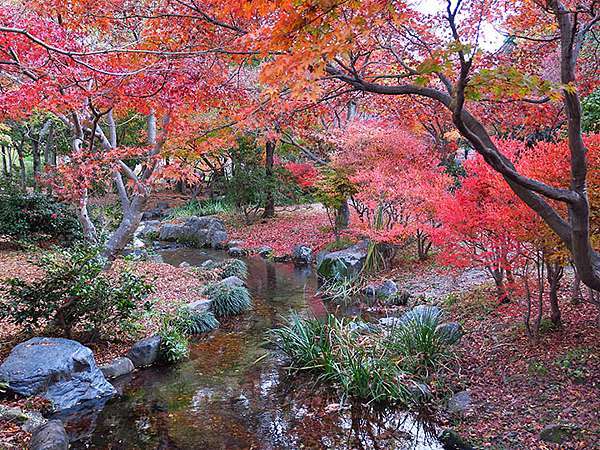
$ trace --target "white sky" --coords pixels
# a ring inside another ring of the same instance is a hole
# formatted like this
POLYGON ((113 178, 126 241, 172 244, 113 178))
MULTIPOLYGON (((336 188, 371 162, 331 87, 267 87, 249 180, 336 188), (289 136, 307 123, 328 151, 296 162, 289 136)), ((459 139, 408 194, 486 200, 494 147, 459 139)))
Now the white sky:
MULTIPOLYGON (((504 37, 489 23, 483 23, 481 29, 481 36, 480 43, 481 47, 487 50, 494 50, 500 47, 504 41, 504 37)), ((445 11, 447 3, 446 0, 412 0, 411 3, 415 5, 418 10, 424 13, 431 14, 442 11, 445 11)))

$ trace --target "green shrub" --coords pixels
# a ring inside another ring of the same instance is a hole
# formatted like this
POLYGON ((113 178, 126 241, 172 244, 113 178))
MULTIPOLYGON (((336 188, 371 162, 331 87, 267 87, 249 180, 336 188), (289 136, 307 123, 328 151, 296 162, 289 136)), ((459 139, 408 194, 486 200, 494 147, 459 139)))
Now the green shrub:
POLYGON ((219 322, 211 311, 200 313, 192 311, 188 308, 184 307, 179 310, 177 316, 178 328, 187 335, 195 335, 207 333, 219 327, 219 322))
POLYGON ((81 227, 74 211, 70 206, 59 202, 49 195, 37 192, 31 193, 25 193, 11 186, 1 186, 0 191, 0 236, 8 236, 15 239, 26 240, 35 239, 37 234, 49 235, 71 241, 81 238, 81 227))
POLYGON ((0 300, 1 308, 0 317, 7 317, 31 332, 47 324, 57 329, 65 336, 70 337, 74 329, 88 333, 87 339, 93 339, 103 331, 114 331, 114 327, 125 329, 140 309, 142 301, 154 288, 143 279, 124 268, 119 274, 108 274, 104 269, 107 260, 101 256, 99 248, 83 245, 78 245, 70 249, 58 251, 44 255, 36 264, 44 270, 44 276, 31 282, 15 278, 7 280, 2 288, 4 294, 0 300))
POLYGON ((244 286, 231 286, 224 283, 218 283, 209 289, 209 298, 211 301, 211 310, 217 318, 223 317, 227 317, 239 314, 251 307, 251 297, 249 291, 244 286))
POLYGON ((238 259, 230 259, 223 262, 221 266, 222 268, 221 276, 223 279, 231 276, 235 276, 243 280, 247 279, 248 271, 247 264, 243 261, 238 259))
POLYGON ((186 336, 174 322, 172 318, 164 319, 159 335, 161 336, 161 341, 159 349, 159 356, 162 361, 168 364, 175 364, 188 358, 189 356, 189 343, 186 336))
POLYGON ((200 216, 204 216, 220 214, 230 212, 233 208, 230 203, 223 200, 191 200, 184 204, 184 205, 173 208, 170 214, 171 219, 182 217, 200 216))

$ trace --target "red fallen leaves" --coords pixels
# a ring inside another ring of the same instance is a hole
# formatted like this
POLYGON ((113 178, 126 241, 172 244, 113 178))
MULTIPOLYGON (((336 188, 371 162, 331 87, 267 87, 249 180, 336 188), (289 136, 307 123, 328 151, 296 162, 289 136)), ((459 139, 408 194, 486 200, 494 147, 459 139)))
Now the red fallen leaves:
POLYGON ((317 251, 334 239, 326 213, 323 209, 316 207, 302 207, 292 211, 280 211, 274 219, 236 228, 230 230, 231 239, 243 241, 243 248, 255 250, 262 246, 269 246, 276 255, 289 255, 297 244, 308 245, 313 251, 317 251))
POLYGON ((451 314, 463 321, 467 332, 460 344, 461 369, 459 383, 470 390, 474 404, 473 411, 464 418, 457 427, 459 432, 473 443, 492 448, 593 448, 595 443, 600 442, 600 431, 597 427, 600 401, 598 380, 600 376, 600 355, 595 351, 600 334, 597 309, 591 304, 572 305, 569 301, 568 285, 560 297, 565 319, 562 330, 550 330, 543 333, 538 343, 529 340, 519 325, 523 307, 512 303, 495 307, 496 299, 482 297, 480 293, 475 293, 460 300, 452 309, 451 314), (581 432, 561 446, 544 443, 539 440, 539 433, 547 424, 569 424, 579 428, 581 432))

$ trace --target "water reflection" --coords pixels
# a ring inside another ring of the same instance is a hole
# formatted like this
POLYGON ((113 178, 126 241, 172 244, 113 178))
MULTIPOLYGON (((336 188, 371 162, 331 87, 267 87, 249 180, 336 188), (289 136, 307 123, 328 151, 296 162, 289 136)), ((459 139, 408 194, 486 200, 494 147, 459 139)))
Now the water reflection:
MULTIPOLYGON (((316 281, 310 270, 295 268, 291 265, 274 263, 257 258, 249 258, 249 287, 253 294, 254 306, 251 312, 229 323, 192 346, 190 360, 174 368, 154 368, 137 372, 122 382, 125 386, 119 387, 120 397, 110 401, 95 420, 95 431, 89 436, 79 435, 72 448, 133 449, 233 449, 241 448, 284 449, 308 448, 363 449, 432 449, 439 448, 435 442, 429 442, 422 425, 411 416, 393 411, 375 411, 358 404, 340 410, 330 396, 309 381, 290 377, 283 369, 284 361, 274 358, 262 358, 265 354, 264 338, 266 331, 278 325, 282 317, 292 309, 320 316, 326 315, 326 309, 321 300, 315 297, 316 281)), ((223 253, 182 248, 162 251, 161 255, 166 262, 176 265, 184 261, 197 266, 208 259, 219 260, 224 258, 223 253)))

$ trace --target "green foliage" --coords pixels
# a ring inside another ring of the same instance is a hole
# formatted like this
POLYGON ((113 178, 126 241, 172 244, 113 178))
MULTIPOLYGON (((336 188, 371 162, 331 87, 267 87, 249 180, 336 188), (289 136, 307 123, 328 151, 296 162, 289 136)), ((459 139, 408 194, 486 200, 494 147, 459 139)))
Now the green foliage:
POLYGON ((582 119, 582 128, 584 132, 593 133, 600 133, 600 88, 598 88, 585 98, 582 102, 582 110, 583 114, 582 119))
POLYGON ((196 312, 186 307, 182 307, 177 314, 177 324, 179 329, 186 335, 195 335, 207 333, 219 327, 220 323, 219 322, 211 311, 208 311, 201 313, 196 312))
POLYGON ((344 249, 349 247, 355 244, 356 243, 353 239, 349 237, 343 236, 338 240, 330 243, 325 246, 324 250, 329 251, 327 252, 332 252, 344 249))
POLYGON ((252 303, 250 294, 246 287, 240 286, 231 286, 223 282, 213 285, 209 290, 209 298, 211 301, 211 310, 217 318, 226 317, 237 315, 250 308, 252 303))
POLYGON ((380 346, 366 346, 359 342, 359 334, 352 322, 329 315, 325 321, 314 319, 305 319, 294 313, 284 326, 272 331, 270 338, 291 360, 291 369, 298 371, 308 371, 316 374, 319 381, 329 382, 339 389, 345 397, 350 397, 370 402, 380 402, 409 404, 414 400, 408 384, 401 383, 403 374, 388 351, 380 346))
POLYGON ((63 238, 69 241, 75 240, 81 236, 81 227, 73 210, 67 205, 57 201, 49 195, 37 192, 31 193, 24 193, 11 184, 0 185, 0 235, 8 236, 12 238, 29 240, 35 238, 34 234, 42 234, 63 238))
POLYGON ((204 216, 220 214, 230 212, 233 208, 230 203, 228 203, 223 200, 212 200, 209 199, 205 200, 193 200, 189 201, 183 205, 173 208, 170 214, 170 218, 198 216, 204 216))
POLYGON ((158 333, 161 337, 161 341, 159 349, 159 355, 161 360, 168 364, 175 364, 188 358, 189 354, 189 344, 188 339, 184 333, 180 328, 179 324, 175 317, 163 317, 161 328, 158 333))
POLYGON ((221 265, 221 278, 226 278, 231 276, 235 276, 243 280, 247 279, 248 271, 247 264, 243 261, 239 259, 231 259, 224 261, 221 265))
POLYGON ((585 348, 577 348, 571 350, 557 358, 556 365, 560 368, 571 378, 577 381, 583 380, 589 375, 586 366, 586 362, 590 355, 590 350, 585 348))
POLYGON ((445 362, 450 357, 448 336, 437 329, 441 322, 439 310, 430 308, 418 313, 412 314, 391 330, 384 344, 388 349, 401 355, 403 359, 402 363, 406 370, 426 377, 429 372, 445 362))
POLYGON ((275 204, 289 204, 301 194, 301 190, 289 172, 278 166, 274 166, 272 175, 267 174, 263 157, 263 150, 259 148, 255 139, 248 135, 238 140, 238 145, 228 151, 232 161, 232 168, 231 175, 225 179, 224 184, 225 197, 227 202, 235 206, 236 210, 243 214, 247 223, 255 219, 258 213, 266 203, 268 196, 272 195, 275 204))
POLYGON ((342 207, 346 200, 357 192, 357 188, 349 179, 350 174, 347 168, 328 166, 322 168, 318 182, 316 184, 316 191, 315 198, 327 208, 332 210, 336 210, 342 207))
POLYGON ((373 241, 369 241, 367 249, 367 253, 363 267, 361 272, 368 273, 376 272, 385 268, 386 262, 384 254, 381 247, 377 243, 373 241))
POLYGON ((44 270, 44 276, 31 282, 15 278, 5 281, 0 317, 8 317, 31 332, 46 324, 56 327, 64 336, 71 337, 73 329, 89 333, 88 339, 92 339, 104 330, 114 332, 115 326, 125 330, 140 309, 141 302, 154 288, 143 279, 125 268, 119 274, 108 274, 104 269, 107 260, 101 256, 99 248, 86 245, 78 245, 70 249, 46 254, 36 263, 44 270))

